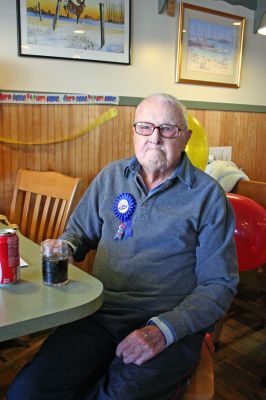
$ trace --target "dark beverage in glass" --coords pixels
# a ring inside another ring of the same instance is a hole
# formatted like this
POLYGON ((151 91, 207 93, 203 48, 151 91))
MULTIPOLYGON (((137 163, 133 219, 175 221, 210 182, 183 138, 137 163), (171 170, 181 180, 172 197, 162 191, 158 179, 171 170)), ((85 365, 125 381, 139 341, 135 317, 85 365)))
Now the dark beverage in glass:
POLYGON ((62 257, 62 255, 53 254, 52 256, 42 256, 42 264, 43 280, 45 285, 52 286, 60 286, 64 285, 68 283, 68 257, 62 257))

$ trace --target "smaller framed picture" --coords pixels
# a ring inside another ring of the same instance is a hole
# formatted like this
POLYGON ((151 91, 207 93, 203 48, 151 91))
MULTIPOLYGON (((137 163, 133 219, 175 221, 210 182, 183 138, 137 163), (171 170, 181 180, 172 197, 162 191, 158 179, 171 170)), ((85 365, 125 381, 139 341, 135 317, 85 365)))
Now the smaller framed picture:
POLYGON ((191 84, 210 85, 237 88, 240 86, 240 80, 243 46, 243 38, 246 18, 190 4, 181 3, 179 13, 178 45, 176 75, 176 82, 191 84))
POLYGON ((49 0, 17 0, 19 51, 19 56, 28 56, 58 58, 76 60, 106 62, 125 64, 130 64, 130 0, 49 0))

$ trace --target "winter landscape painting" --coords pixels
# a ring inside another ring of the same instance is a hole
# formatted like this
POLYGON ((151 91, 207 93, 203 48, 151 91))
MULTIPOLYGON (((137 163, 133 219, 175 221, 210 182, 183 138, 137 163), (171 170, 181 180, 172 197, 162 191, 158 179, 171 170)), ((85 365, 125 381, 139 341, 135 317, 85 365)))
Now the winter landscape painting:
POLYGON ((179 20, 177 74, 176 82, 215 85, 220 86, 239 87, 241 67, 244 27, 245 18, 226 13, 189 4, 185 4, 181 3, 180 9, 179 20))
POLYGON ((72 59, 81 60, 119 63, 130 64, 130 0, 21 0, 17 0, 18 11, 19 45, 19 54, 22 55, 72 59))
POLYGON ((236 31, 233 27, 216 24, 209 22, 204 22, 199 20, 195 20, 191 18, 189 22, 188 37, 188 46, 187 69, 191 71, 206 72, 211 72, 217 74, 222 74, 229 75, 232 73, 234 62, 234 51, 236 47, 236 39, 237 41, 236 31))

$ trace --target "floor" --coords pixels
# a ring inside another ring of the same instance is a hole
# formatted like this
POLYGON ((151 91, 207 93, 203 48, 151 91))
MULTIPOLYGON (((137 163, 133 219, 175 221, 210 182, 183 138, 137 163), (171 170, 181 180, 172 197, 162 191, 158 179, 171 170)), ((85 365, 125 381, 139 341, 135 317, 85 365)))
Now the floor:
POLYGON ((259 270, 248 271, 240 273, 240 284, 238 290, 238 294, 229 311, 229 317, 224 324, 220 344, 220 349, 214 354, 215 376, 215 395, 214 400, 266 400, 266 324, 266 265, 259 270))
POLYGON ((221 340, 220 349, 214 353, 215 383, 215 393, 214 400, 266 400, 266 389, 264 381, 266 376, 266 327, 260 320, 256 320, 252 314, 241 309, 234 307, 234 311, 230 312, 230 316, 224 325, 221 340))

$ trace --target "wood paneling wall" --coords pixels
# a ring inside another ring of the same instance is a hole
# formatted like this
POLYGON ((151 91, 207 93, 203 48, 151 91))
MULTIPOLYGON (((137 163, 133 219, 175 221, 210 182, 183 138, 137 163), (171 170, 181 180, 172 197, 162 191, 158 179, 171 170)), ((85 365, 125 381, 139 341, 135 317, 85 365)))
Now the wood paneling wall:
MULTIPOLYGON (((42 170, 52 170, 73 176, 82 176, 84 180, 84 191, 92 179, 102 168, 113 160, 131 156, 134 152, 133 147, 131 126, 133 122, 135 106, 117 106, 118 116, 97 127, 84 135, 75 139, 54 144, 38 145, 27 145, 0 143, 0 213, 8 215, 17 169, 24 168, 42 170)), ((0 109, 0 136, 18 141, 27 142, 55 140, 79 133, 98 117, 113 106, 105 105, 51 105, 1 104, 0 109)), ((190 114, 197 118, 205 129, 210 146, 232 146, 232 160, 253 180, 266 182, 266 158, 264 154, 266 145, 266 114, 242 112, 199 110, 189 110, 190 114)))

